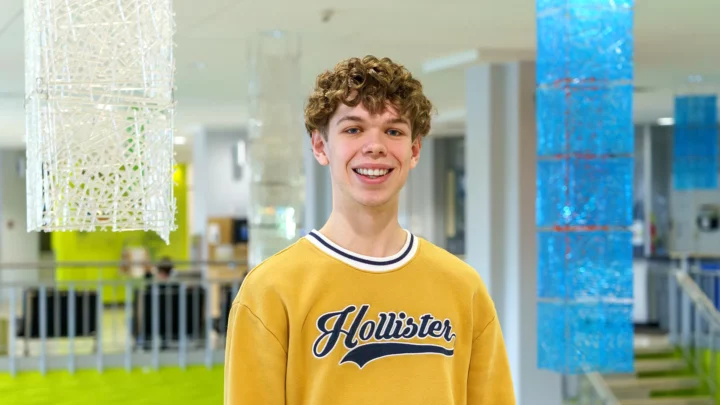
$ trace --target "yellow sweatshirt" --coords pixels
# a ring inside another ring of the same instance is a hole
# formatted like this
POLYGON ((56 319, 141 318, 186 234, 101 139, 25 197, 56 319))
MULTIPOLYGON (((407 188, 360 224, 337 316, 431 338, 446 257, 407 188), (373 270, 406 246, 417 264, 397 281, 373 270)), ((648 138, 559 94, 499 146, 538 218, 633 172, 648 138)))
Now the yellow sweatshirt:
POLYGON ((338 246, 314 230, 296 243, 265 261, 250 272, 233 304, 229 317, 225 365, 225 405, 512 405, 515 400, 506 352, 494 305, 476 271, 448 252, 409 233, 405 247, 393 257, 375 258, 359 255, 338 246))

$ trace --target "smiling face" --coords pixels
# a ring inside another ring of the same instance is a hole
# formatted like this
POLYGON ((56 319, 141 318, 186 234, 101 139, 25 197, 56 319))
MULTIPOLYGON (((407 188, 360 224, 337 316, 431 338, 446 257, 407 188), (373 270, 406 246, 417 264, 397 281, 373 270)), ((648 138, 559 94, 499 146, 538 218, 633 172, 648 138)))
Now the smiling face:
POLYGON ((379 114, 372 115, 362 104, 352 107, 341 103, 328 121, 327 133, 324 137, 318 129, 312 132, 313 150, 316 158, 320 164, 329 166, 332 180, 334 203, 358 205, 368 207, 380 207, 390 203, 397 203, 399 193, 406 181, 409 172, 418 162, 421 146, 420 136, 413 140, 409 120, 398 115, 397 111, 391 104, 379 114))

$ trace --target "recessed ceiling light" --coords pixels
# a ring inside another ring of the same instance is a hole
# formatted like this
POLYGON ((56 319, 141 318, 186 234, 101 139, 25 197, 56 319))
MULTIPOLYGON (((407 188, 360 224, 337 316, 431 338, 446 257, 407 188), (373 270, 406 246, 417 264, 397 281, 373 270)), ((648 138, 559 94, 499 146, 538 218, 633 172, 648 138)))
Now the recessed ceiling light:
POLYGON ((675 122, 673 117, 662 117, 657 120, 657 124, 663 126, 667 126, 674 125, 674 121, 675 122))

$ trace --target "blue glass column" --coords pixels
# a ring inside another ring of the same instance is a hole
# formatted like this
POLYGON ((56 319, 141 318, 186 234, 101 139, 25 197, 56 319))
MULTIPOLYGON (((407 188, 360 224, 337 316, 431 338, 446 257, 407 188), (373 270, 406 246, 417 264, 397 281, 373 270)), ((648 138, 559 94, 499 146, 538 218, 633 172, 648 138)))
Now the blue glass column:
POLYGON ((632 285, 632 250, 631 239, 634 136, 632 117, 633 85, 633 0, 537 0, 537 78, 536 101, 537 129, 537 190, 536 211, 538 250, 538 367, 565 374, 576 374, 588 371, 611 372, 630 372, 633 368, 632 285))
POLYGON ((677 190, 714 189, 718 188, 718 129, 717 96, 713 95, 683 95, 675 98, 675 119, 673 147, 673 187, 677 190))

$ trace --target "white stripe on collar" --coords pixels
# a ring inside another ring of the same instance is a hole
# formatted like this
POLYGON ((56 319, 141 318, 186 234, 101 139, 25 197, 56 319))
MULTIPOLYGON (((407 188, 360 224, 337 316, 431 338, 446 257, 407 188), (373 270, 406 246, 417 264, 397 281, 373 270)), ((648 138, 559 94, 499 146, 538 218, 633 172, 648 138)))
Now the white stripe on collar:
POLYGON ((384 272, 393 270, 401 267, 408 263, 415 255, 417 251, 419 243, 417 239, 413 234, 406 230, 407 236, 406 242, 399 252, 391 256, 385 257, 373 257, 358 254, 339 246, 325 237, 316 230, 313 230, 304 237, 309 241, 326 254, 360 270, 376 272, 384 272))

